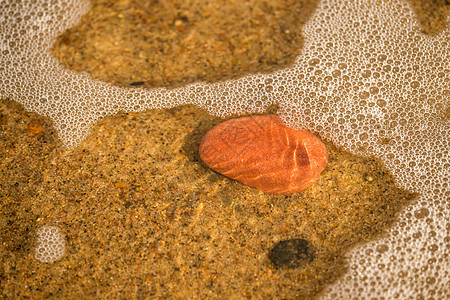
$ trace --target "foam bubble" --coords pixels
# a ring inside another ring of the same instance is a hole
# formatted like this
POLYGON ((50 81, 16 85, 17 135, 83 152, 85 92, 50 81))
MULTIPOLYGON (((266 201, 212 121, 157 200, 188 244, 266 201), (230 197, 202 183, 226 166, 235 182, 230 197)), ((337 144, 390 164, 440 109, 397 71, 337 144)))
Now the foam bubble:
POLYGON ((66 251, 65 240, 65 236, 57 226, 52 226, 46 225, 39 228, 36 233, 37 238, 36 242, 35 253, 34 257, 39 261, 45 263, 51 263, 56 261, 60 259, 65 255, 66 251))

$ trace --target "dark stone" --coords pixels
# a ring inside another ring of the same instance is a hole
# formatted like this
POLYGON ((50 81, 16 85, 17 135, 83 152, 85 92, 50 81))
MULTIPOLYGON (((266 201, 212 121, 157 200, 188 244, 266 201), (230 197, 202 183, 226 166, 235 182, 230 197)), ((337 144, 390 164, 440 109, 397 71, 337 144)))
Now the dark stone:
POLYGON ((141 86, 145 84, 145 82, 143 81, 138 81, 134 82, 132 82, 131 81, 130 86, 141 86))
POLYGON ((278 243, 270 250, 269 254, 269 258, 277 267, 296 268, 300 267, 302 264, 311 262, 314 258, 314 251, 310 242, 304 239, 291 239, 289 240, 285 240, 278 243))

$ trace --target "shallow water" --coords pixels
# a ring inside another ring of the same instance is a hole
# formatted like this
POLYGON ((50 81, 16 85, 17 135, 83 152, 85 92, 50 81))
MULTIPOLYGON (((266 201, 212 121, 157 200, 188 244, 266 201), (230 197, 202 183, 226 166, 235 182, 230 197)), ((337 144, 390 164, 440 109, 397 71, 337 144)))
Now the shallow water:
MULTIPOLYGON (((397 211, 412 199, 412 195, 395 188, 391 177, 376 160, 354 157, 329 145, 330 162, 320 181, 305 192, 290 197, 265 195, 214 173, 202 164, 197 153, 198 143, 204 133, 220 120, 192 107, 116 115, 100 121, 89 137, 73 150, 65 151, 47 119, 25 112, 16 104, 3 100, 0 121, 5 149, 2 153, 2 238, 3 292, 4 296, 58 297, 98 296, 131 297, 270 297, 283 295, 287 298, 313 296, 345 270, 343 254, 356 243, 370 239, 384 230, 397 211), (50 265, 37 263, 33 258, 33 232, 43 224, 58 224, 66 234, 68 253, 62 260, 50 265), (268 251, 280 240, 298 237, 308 239, 315 248, 315 259, 301 268, 293 270, 277 269, 268 258, 268 251)), ((78 71, 87 71, 95 78, 125 86, 176 85, 201 79, 210 81, 238 76, 244 72, 267 71, 292 61, 301 45, 301 36, 295 29, 308 18, 316 4, 307 2, 296 8, 270 3, 273 7, 250 3, 256 9, 241 22, 254 26, 249 31, 232 30, 234 22, 226 19, 230 8, 219 2, 204 7, 194 1, 190 3, 167 2, 163 8, 146 8, 135 2, 123 1, 107 7, 100 0, 79 26, 64 34, 53 51, 64 64, 78 71), (205 20, 211 23, 197 25, 189 21, 198 13, 218 16, 205 20), (170 49, 174 39, 182 42, 181 46, 170 49), (124 36, 105 34, 119 29, 124 36), (301 18, 292 19, 292 11, 301 13, 301 18), (272 11, 281 18, 267 15, 272 11), (277 27, 282 19, 284 27, 277 27), (218 39, 211 43, 211 35, 218 39), (217 48, 227 50, 223 54, 217 48)), ((432 10, 436 21, 421 21, 425 28, 438 28, 442 17, 437 10, 432 10)))

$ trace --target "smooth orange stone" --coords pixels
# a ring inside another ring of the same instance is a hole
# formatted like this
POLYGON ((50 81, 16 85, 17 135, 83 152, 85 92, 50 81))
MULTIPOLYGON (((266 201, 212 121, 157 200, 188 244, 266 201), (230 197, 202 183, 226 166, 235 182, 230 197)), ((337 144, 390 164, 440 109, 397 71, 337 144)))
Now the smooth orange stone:
POLYGON ((295 130, 283 124, 281 120, 275 115, 265 115, 239 118, 226 121, 212 128, 202 139, 199 151, 201 159, 212 169, 228 177, 239 181, 248 186, 254 187, 266 193, 276 193, 291 194, 303 190, 317 181, 321 173, 326 168, 328 157, 326 148, 322 141, 310 132, 303 130, 295 130))

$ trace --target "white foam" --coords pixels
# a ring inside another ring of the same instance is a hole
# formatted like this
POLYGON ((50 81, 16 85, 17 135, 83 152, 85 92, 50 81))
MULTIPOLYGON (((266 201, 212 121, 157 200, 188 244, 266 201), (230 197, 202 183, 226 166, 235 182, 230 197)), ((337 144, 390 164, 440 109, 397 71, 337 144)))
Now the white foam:
POLYGON ((59 227, 46 225, 39 228, 36 233, 37 238, 36 242, 35 253, 35 259, 41 262, 46 263, 51 263, 56 261, 60 259, 64 256, 66 252, 65 239, 65 235, 61 231, 59 227))

